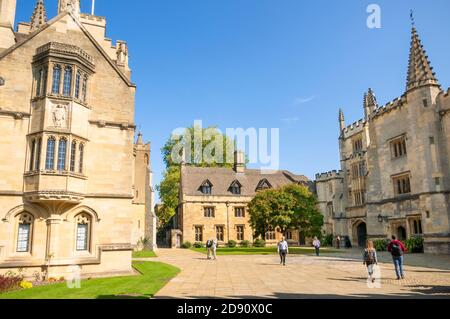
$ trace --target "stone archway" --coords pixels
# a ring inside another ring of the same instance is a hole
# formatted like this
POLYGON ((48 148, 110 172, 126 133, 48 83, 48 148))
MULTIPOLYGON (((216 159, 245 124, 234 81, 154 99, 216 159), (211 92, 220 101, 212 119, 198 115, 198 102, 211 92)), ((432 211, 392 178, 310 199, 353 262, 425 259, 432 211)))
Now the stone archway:
POLYGON ((407 232, 405 227, 401 226, 400 225, 397 229, 397 238, 401 241, 405 241, 407 238, 407 232))
POLYGON ((353 227, 353 236, 354 242, 356 242, 357 243, 359 247, 365 247, 367 239, 367 225, 365 221, 360 221, 356 223, 355 223, 353 227))

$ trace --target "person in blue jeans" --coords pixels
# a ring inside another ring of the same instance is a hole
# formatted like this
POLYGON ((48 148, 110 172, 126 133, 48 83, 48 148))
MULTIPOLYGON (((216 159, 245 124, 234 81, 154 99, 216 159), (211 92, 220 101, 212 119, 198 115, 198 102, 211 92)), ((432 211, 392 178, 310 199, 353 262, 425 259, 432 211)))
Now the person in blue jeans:
POLYGON ((404 279, 405 277, 403 269, 404 255, 407 251, 405 246, 404 245, 401 241, 397 240, 395 236, 392 236, 392 240, 388 246, 388 250, 391 254, 393 259, 394 264, 397 277, 397 280, 404 279))

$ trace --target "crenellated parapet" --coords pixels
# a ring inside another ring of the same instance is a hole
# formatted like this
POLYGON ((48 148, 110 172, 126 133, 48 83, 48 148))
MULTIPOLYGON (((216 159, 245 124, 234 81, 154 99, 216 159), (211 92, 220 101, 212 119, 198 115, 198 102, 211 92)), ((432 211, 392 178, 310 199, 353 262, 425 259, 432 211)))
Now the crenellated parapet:
POLYGON ((334 170, 329 172, 323 173, 319 173, 315 175, 316 182, 324 182, 328 181, 332 179, 340 179, 344 178, 344 174, 342 170, 336 171, 338 170, 334 170))

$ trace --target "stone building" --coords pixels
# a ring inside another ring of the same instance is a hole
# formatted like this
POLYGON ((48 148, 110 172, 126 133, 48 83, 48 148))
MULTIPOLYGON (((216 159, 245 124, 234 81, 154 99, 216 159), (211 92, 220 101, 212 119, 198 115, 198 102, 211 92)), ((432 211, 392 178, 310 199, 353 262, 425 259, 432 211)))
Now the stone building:
POLYGON ((433 253, 450 253, 450 102, 449 91, 442 90, 414 25, 412 30, 406 90, 401 96, 383 106, 379 105, 371 88, 363 97, 364 118, 346 127, 342 109, 339 113, 340 134, 339 140, 342 171, 316 175, 318 195, 322 204, 322 210, 332 224, 333 235, 349 236, 354 244, 364 245, 366 238, 381 239, 394 235, 402 239, 407 239, 413 236, 423 236, 425 243, 425 251, 433 253))
POLYGON ((47 22, 44 0, 38 0, 29 23, 19 23, 16 32, 14 26, 16 0, 0 0, 0 129, 2 133, 0 147, 0 272, 24 268, 27 275, 40 271, 47 272, 48 276, 65 276, 74 265, 80 266, 82 274, 131 273, 131 253, 139 238, 148 233, 151 238, 152 210, 151 195, 150 146, 143 144, 141 135, 135 146, 135 86, 131 81, 126 42, 118 41, 115 46, 106 36, 106 18, 80 13, 80 0, 59 0, 58 15, 47 22))
MULTIPOLYGON (((235 152, 235 163, 233 168, 202 168, 185 165, 181 166, 180 202, 177 214, 175 218, 175 230, 172 230, 172 247, 178 247, 182 242, 187 241, 194 243, 216 238, 221 246, 233 240, 239 243, 244 240, 253 241, 253 232, 250 226, 247 206, 258 191, 271 188, 278 188, 293 183, 309 185, 309 181, 306 177, 293 174, 287 171, 278 171, 272 174, 266 174, 261 170, 245 168, 245 155, 241 152, 235 152)), ((268 244, 274 244, 280 240, 282 235, 277 228, 266 233, 266 240, 268 244)), ((298 245, 302 240, 298 230, 290 230, 286 235, 288 241, 298 245)))

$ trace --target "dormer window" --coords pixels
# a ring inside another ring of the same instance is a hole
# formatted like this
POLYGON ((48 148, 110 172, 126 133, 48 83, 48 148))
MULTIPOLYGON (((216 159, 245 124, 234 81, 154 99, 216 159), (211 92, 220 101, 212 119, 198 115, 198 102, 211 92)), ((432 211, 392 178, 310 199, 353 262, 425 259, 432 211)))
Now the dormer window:
POLYGON ((212 193, 212 184, 211 182, 207 180, 208 181, 203 182, 200 188, 200 191, 205 195, 211 195, 212 193))
POLYGON ((241 194, 241 190, 242 186, 239 182, 240 181, 234 181, 231 185, 229 191, 234 195, 239 195, 241 194))
POLYGON ((272 186, 267 179, 264 179, 259 182, 257 187, 256 190, 257 191, 265 190, 273 188, 272 187, 272 186))

